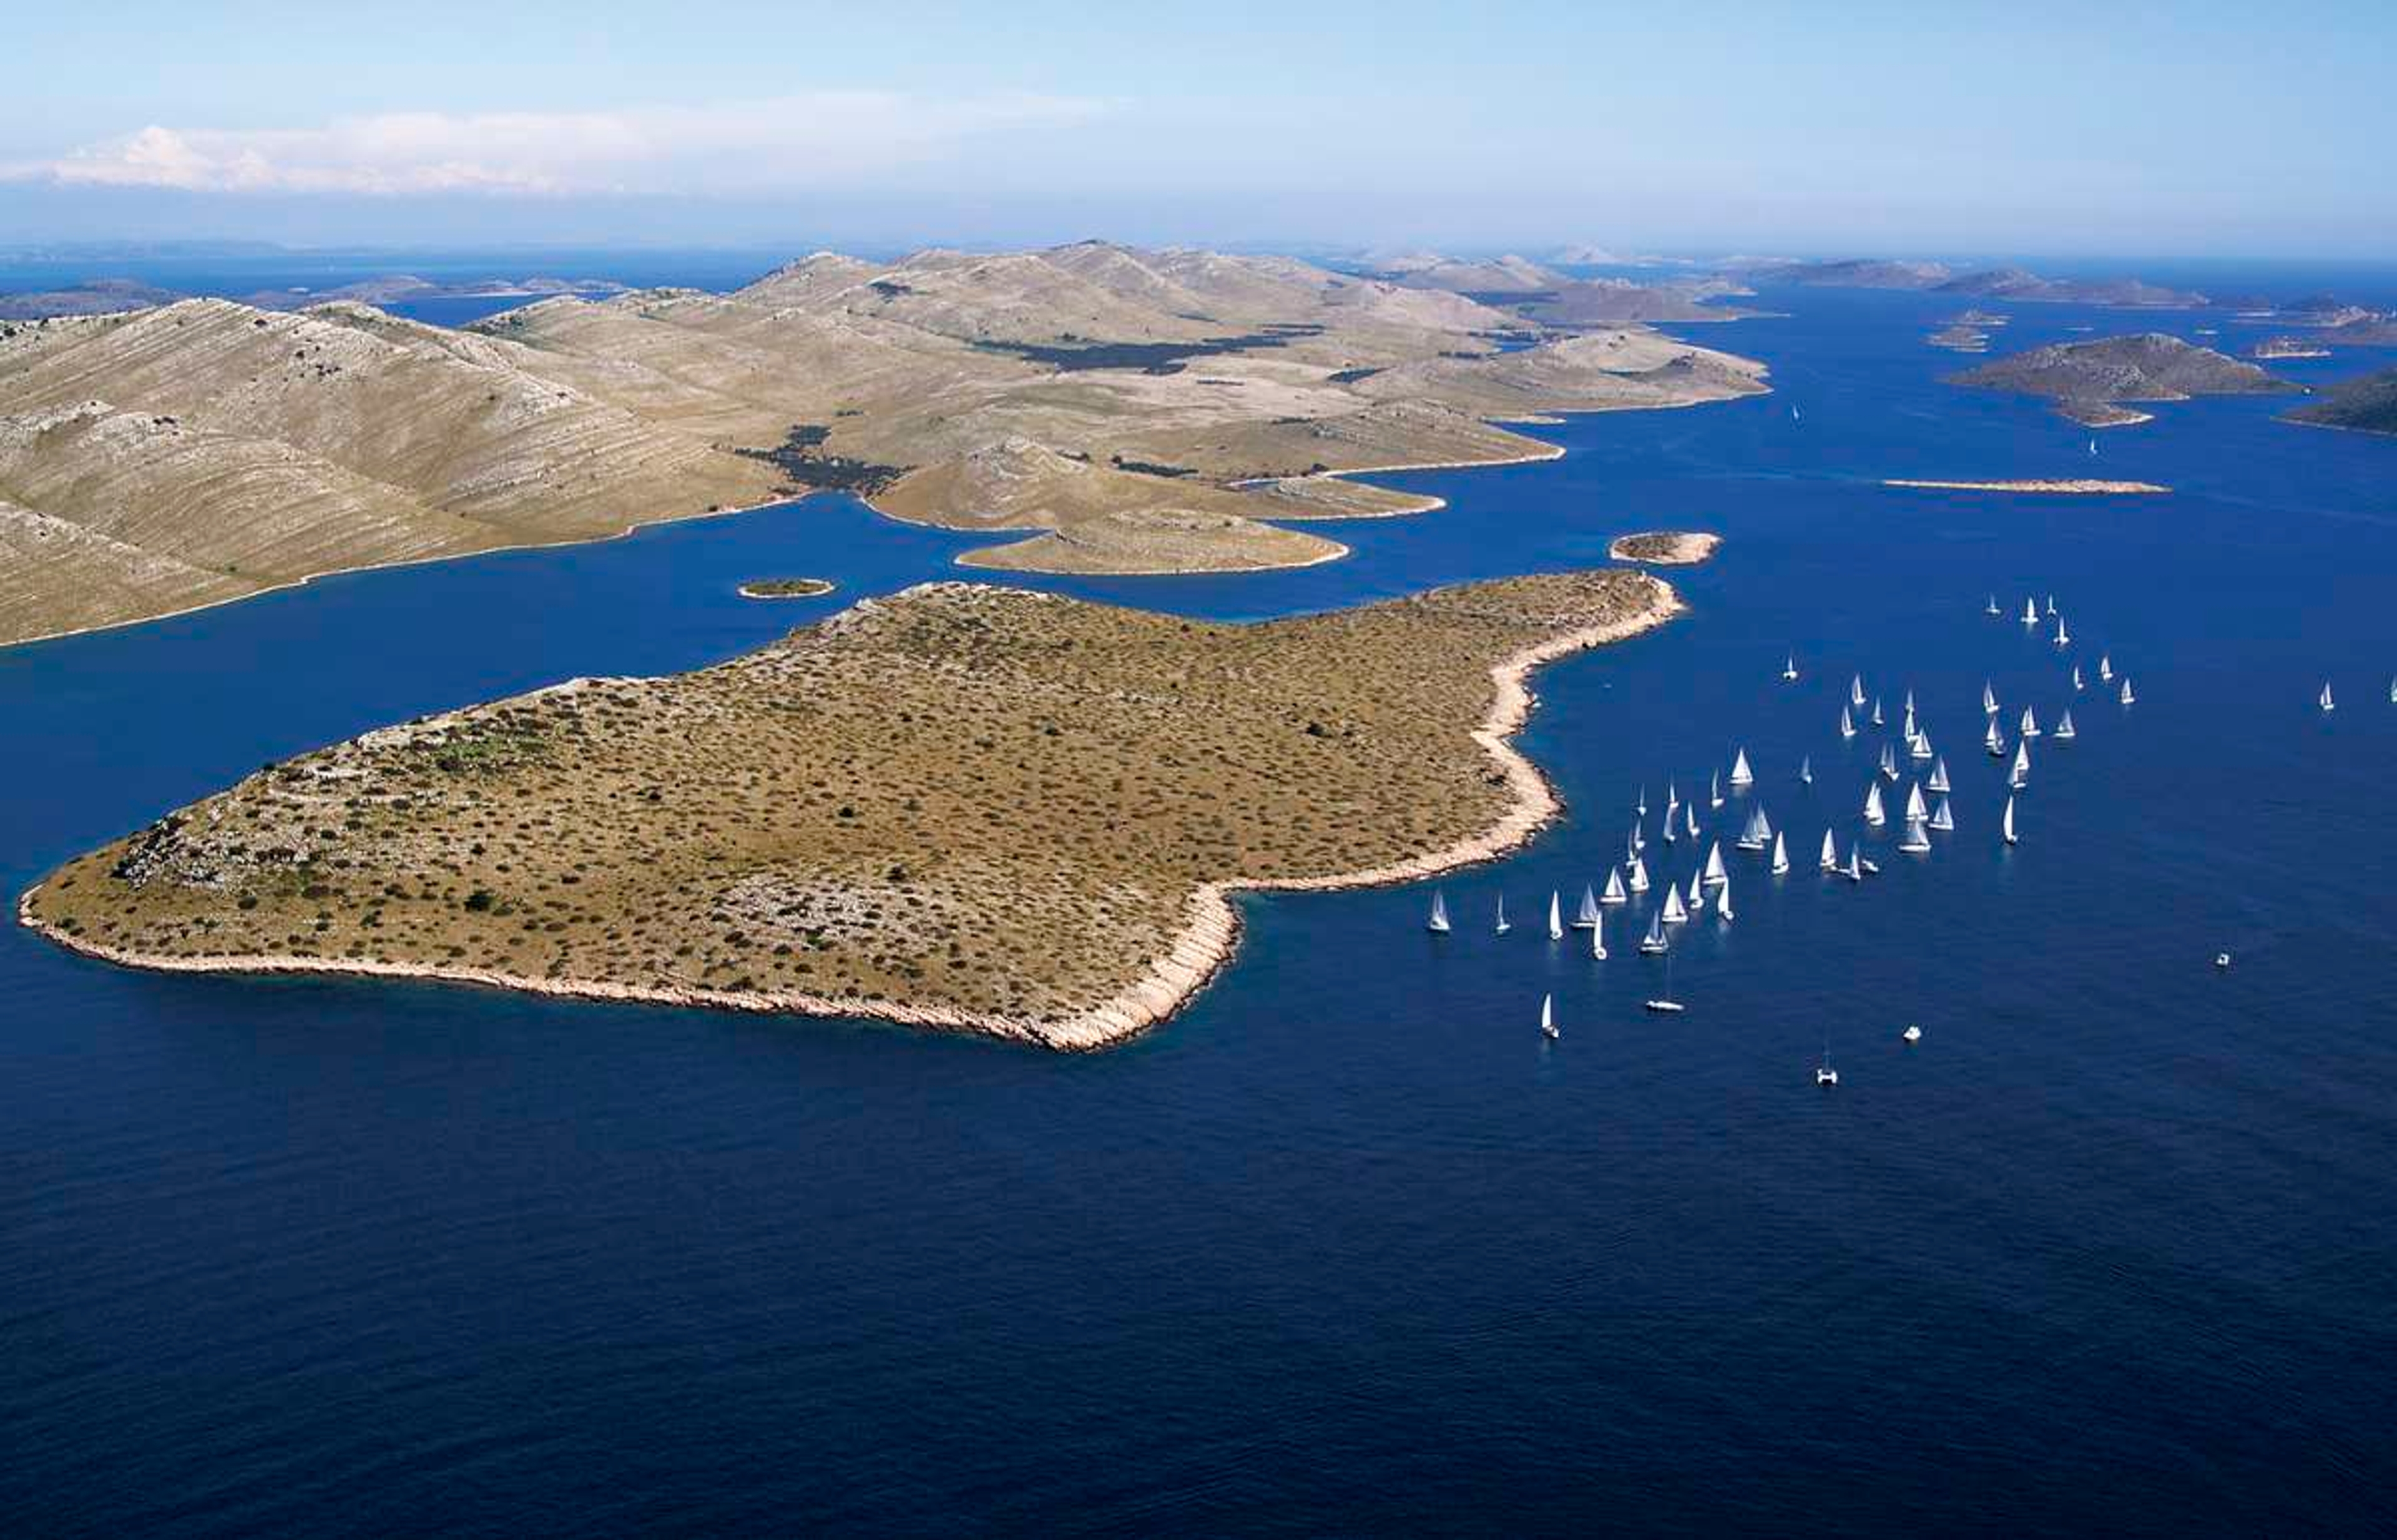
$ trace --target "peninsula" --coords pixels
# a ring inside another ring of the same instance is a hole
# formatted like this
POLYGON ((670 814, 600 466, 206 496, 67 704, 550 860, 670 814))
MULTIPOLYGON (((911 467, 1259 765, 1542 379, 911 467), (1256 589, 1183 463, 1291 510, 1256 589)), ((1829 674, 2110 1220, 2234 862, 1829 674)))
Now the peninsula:
POLYGON ((2397 368, 2344 382, 2330 388, 2323 398, 2285 414, 2285 420, 2308 425, 2341 428, 2382 435, 2397 434, 2397 368))
POLYGON ((343 300, 291 314, 207 299, 118 314, 0 324, 0 644, 217 603, 337 570, 615 534, 638 522, 703 515, 823 489, 852 490, 892 516, 992 534, 968 565, 1084 573, 1225 571, 1302 565, 1341 556, 1338 542, 1265 522, 1403 515, 1427 500, 1336 480, 1333 474, 1403 465, 1499 463, 1555 452, 1501 423, 1563 412, 1688 406, 1763 392, 1763 366, 1633 326, 1527 334, 1525 319, 1453 293, 1338 274, 1292 260, 1089 244, 999 255, 930 250, 890 263, 819 252, 728 295, 679 289, 550 298, 453 331, 343 300))
POLYGON ((1239 924, 1227 895, 1245 889, 1323 889, 1407 880, 1497 855, 1531 836, 1558 808, 1545 779, 1506 742, 1531 708, 1526 676, 1541 663, 1657 626, 1681 607, 1659 579, 1620 568, 1470 584, 1345 610, 1255 624, 1213 623, 969 583, 936 583, 858 604, 753 653, 690 675, 587 679, 391 727, 273 766, 55 871, 20 900, 21 921, 73 949, 120 963, 181 971, 341 972, 453 980, 574 996, 873 1017, 1082 1050, 1116 1043, 1172 1011, 1229 956, 1239 924))

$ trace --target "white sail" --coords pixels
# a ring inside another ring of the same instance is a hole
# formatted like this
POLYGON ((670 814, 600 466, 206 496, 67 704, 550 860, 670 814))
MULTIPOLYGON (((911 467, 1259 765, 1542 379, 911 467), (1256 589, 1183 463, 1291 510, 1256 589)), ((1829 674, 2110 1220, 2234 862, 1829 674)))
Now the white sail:
POLYGON ((1955 826, 1949 800, 1946 796, 1942 796, 1929 821, 1930 828, 1943 832, 1952 832, 1955 826))
POLYGON ((2075 664, 2072 668, 2070 676, 2073 690, 2078 692, 2085 689, 2082 671, 2079 665, 2075 664))
POLYGON ((2324 681, 2319 698, 2319 706, 2322 711, 2327 713, 2336 709, 2330 682, 2324 681))
POLYGON ((1865 704, 1866 697, 1860 674, 1853 676, 1850 696, 1850 703, 1855 706, 1860 708, 1865 704))
POLYGON ((1934 757, 1934 748, 1926 732, 1917 734, 1910 746, 1910 757, 1916 760, 1926 760, 1934 757))
POLYGON ((2122 681, 2119 695, 2120 703, 2126 706, 2135 703, 2136 699, 2130 680, 2126 675, 2122 681))
POLYGON ((1793 681, 1800 677, 1793 653, 1789 655, 1781 676, 1786 681, 1793 681))
POLYGON ((2040 617, 2035 602, 2027 596, 2022 620, 2026 626, 2037 626, 2040 617))
POLYGON ((1910 700, 1902 712, 1901 737, 1910 743, 1918 735, 1918 725, 1910 700))
POLYGON ((1632 892, 1645 892, 1650 887, 1650 878, 1642 861, 1636 858, 1630 863, 1628 887, 1632 892))
POLYGON ((1723 804, 1723 797, 1721 787, 1721 775, 1719 771, 1710 773, 1709 806, 1713 809, 1720 809, 1723 804))
POLYGON ((1494 928, 1494 934, 1506 934, 1511 928, 1506 915, 1503 893, 1497 897, 1494 928))
POLYGON ((2002 830, 2004 842, 2009 845, 2016 843, 2015 813, 2015 799, 2010 796, 2006 802, 2002 821, 2002 830))
POLYGON ((1843 740, 1855 738, 1857 730, 1854 724, 1848 708, 1843 707, 1841 714, 1839 731, 1843 740))
POLYGON ((1882 749, 1881 760, 1881 772, 1884 778, 1893 783, 1898 779, 1898 773, 1895 763, 1894 749, 1885 743, 1882 749))
POLYGON ((2070 638, 2064 620, 2059 615, 2056 622, 2056 628, 2053 644, 2059 649, 2070 646, 2070 638))
POLYGON ((1578 929, 1587 929, 1596 926, 1599 918, 1599 906, 1594 890, 1586 883, 1573 926, 1578 929))
POLYGON ((1925 785, 1930 792, 1944 794, 1950 790, 1951 786, 1943 757, 1936 760, 1925 785))
POLYGON ((2050 736, 2058 742, 2070 741, 2078 735, 2069 709, 2066 708, 2061 714, 2050 736))
POLYGON ((2002 731, 1994 718, 1989 723, 1985 737, 1985 746, 1992 757, 2002 757, 2005 751, 2005 742, 2002 731))
POLYGON ((1620 868, 1612 866, 1600 900, 1600 904, 1609 905, 1623 904, 1629 901, 1625 888, 1620 868))
POLYGON ((1811 784, 1813 780, 1811 766, 1811 756, 1801 757, 1801 763, 1798 777, 1802 783, 1811 784))
POLYGON ((1931 850, 1932 846, 1922 820, 1908 819, 1898 848, 1903 851, 1910 853, 1922 853, 1931 850))
POLYGON ((2018 743, 2010 776, 2010 784, 2016 789, 2026 786, 2029 770, 2029 760, 2027 743, 2018 743))
POLYGON ((1834 837, 1831 830, 1826 829, 1819 859, 1820 869, 1826 871, 1836 870, 1838 864, 1834 837))
POLYGON ((1914 693, 1909 686, 1905 694, 1903 703, 1905 715, 1911 719, 1915 713, 1916 705, 1914 693))
POLYGON ((1992 687, 1989 682, 1985 681, 1983 695, 1983 705, 1985 714, 1994 715, 1999 710, 1999 704, 1992 687))
POLYGON ((1998 616, 2002 613, 2002 609, 1995 598, 1993 593, 1988 596, 1984 613, 1992 617, 1998 616))
POLYGON ((2052 593, 2045 597, 2044 613, 2049 617, 2056 617, 2058 612, 2056 603, 2052 593))
POLYGON ((1928 810, 1922 787, 1919 783, 1909 786, 1905 815, 1908 822, 1919 822, 1928 819, 1928 810))
POLYGON ((2397 676, 2392 676, 2390 690, 2390 698, 2392 704, 2397 704, 2397 676))
POLYGON ((2113 676, 2109 655, 2102 655, 2098 666, 2100 682, 2111 682, 2113 676))
POLYGON ((1541 1010, 1540 1027, 1545 1037, 1554 1038, 1560 1036, 1554 1021, 1552 994, 1544 994, 1541 1010))
POLYGON ((1728 921, 1734 918, 1734 911, 1731 904, 1729 884, 1727 880, 1717 891, 1716 900, 1716 913, 1721 920, 1728 921))
POLYGON ((1608 954, 1603 938, 1602 916, 1599 920, 1594 921, 1590 929, 1591 940, 1591 956, 1594 960, 1606 960, 1608 954))
POLYGON ((1704 902, 1703 886, 1700 873, 1693 873, 1688 883, 1686 901, 1690 908, 1694 911, 1703 906, 1704 902))
POLYGON ((1547 919, 1547 933, 1552 941, 1561 939, 1564 933, 1564 928, 1561 922, 1560 896, 1556 891, 1552 890, 1547 919))
POLYGON ((1877 697, 1873 703, 1869 717, 1871 725, 1878 727, 1885 724, 1881 701, 1877 697))
POLYGON ((1648 811, 1643 785, 1639 791, 1635 810, 1636 817, 1643 821, 1648 811))
POLYGON ((1851 882, 1860 882, 1862 878, 1861 859, 1859 843, 1852 841, 1849 856, 1844 870, 1844 874, 1851 882))
POLYGON ((1877 826, 1885 823, 1885 814, 1882 802, 1880 783, 1876 782, 1869 784, 1864 805, 1863 817, 1868 824, 1877 826))
POLYGON ((1662 927, 1661 916, 1652 915, 1651 925, 1646 935, 1640 944, 1639 950, 1646 954, 1665 953, 1667 949, 1668 944, 1662 927))
POLYGON ((1679 924, 1686 921, 1687 914, 1678 886, 1667 889, 1667 894, 1661 912, 1664 922, 1667 924, 1679 924))
POLYGON ((1711 846, 1702 874, 1703 882, 1709 884, 1718 883, 1728 880, 1727 871, 1719 841, 1711 846))
POLYGON ((1442 894, 1436 892, 1432 903, 1426 929, 1435 933, 1449 933, 1451 927, 1442 894))
POLYGON ((1685 826, 1687 835, 1694 839, 1699 836, 1700 829, 1693 803, 1684 805, 1685 826))
POLYGON ((1753 784, 1754 775, 1742 747, 1735 752, 1735 759, 1730 777, 1730 783, 1736 788, 1753 784))
POLYGON ((2022 714, 2018 730, 2018 735, 2025 740, 2041 736, 2041 730, 2037 723, 2033 709, 2027 705, 2022 714))
POLYGON ((1776 832, 1774 837, 1773 850, 1770 870, 1776 875, 1788 873, 1790 867, 1784 833, 1776 832))

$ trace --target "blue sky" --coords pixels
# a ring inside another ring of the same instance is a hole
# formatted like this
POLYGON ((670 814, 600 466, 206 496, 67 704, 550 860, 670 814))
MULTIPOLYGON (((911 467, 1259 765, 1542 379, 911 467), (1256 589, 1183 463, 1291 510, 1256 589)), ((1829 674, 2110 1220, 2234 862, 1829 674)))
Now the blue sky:
POLYGON ((2397 112, 2386 75, 2397 54, 2397 6, 2351 4, 2122 6, 2009 5, 423 5, 379 9, 117 3, 30 7, 10 19, 8 88, 0 92, 0 239, 250 235, 302 242, 1010 243, 1102 235, 1131 240, 1754 250, 2381 257, 2397 253, 2397 112))

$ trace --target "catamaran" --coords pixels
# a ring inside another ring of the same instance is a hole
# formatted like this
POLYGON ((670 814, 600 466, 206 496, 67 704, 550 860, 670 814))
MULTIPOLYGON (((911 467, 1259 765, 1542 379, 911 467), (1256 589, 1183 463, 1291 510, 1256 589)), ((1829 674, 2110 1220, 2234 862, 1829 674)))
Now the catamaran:
POLYGON ((1540 1029, 1544 1037, 1551 1040, 1557 1039, 1560 1034, 1554 1019, 1552 994, 1544 994, 1540 1018, 1540 1029))
POLYGON ((1819 859, 1819 869, 1826 872, 1837 871, 1839 865, 1832 831, 1826 829, 1819 859))
POLYGON ((1734 788, 1745 787, 1753 784, 1754 775, 1742 747, 1735 752, 1735 760, 1730 775, 1730 783, 1734 788))
POLYGON ((2009 784, 2014 789, 2018 790, 2027 786, 2029 770, 2029 760, 2027 743, 2018 743, 2010 774, 2009 784))
POLYGON ((2050 735, 2056 742, 2069 742, 2077 736, 2077 730, 2074 725, 2069 709, 2066 708, 2061 714, 2056 726, 2050 735))
POLYGON ((1651 925, 1646 935, 1639 944, 1638 950, 1643 954, 1652 955, 1667 953, 1668 943, 1663 931, 1661 915, 1652 915, 1651 925))
POLYGON ((2041 735, 2033 709, 2027 705, 2022 714, 2018 730, 2018 736, 2024 739, 2035 738, 2041 735))
POLYGON ((1983 707, 1986 714, 1994 716, 1999 711, 1999 703, 1991 684, 1985 680, 1983 695, 1983 707))
POLYGON ((2322 712, 2328 713, 2336 710, 2330 682, 2324 681, 2319 698, 2319 707, 2322 712))
POLYGON ((1560 940, 1565 932, 1561 921, 1560 897, 1557 891, 1552 890, 1547 919, 1547 933, 1551 941, 1560 940))
POLYGON ((1610 867, 1610 873, 1600 898, 1601 904, 1615 905, 1627 904, 1628 900, 1619 867, 1610 867))
POLYGON ((1989 722, 1985 735, 1985 747, 1991 757, 2003 757, 2006 748, 2005 740, 1997 721, 1993 716, 1989 722))
POLYGON ((1952 832, 1955 826, 1949 801, 1946 796, 1942 796, 1929 821, 1929 828, 1942 832, 1952 832))
POLYGON ((1723 921, 1731 921, 1734 917, 1730 898, 1730 886, 1727 880, 1716 892, 1716 912, 1719 918, 1723 921))
POLYGON ((1762 852, 1767 849, 1774 834, 1773 828, 1763 809, 1760 805, 1752 810, 1748 824, 1736 843, 1739 849, 1753 852, 1762 852))
POLYGON ((1595 891, 1589 885, 1586 884, 1573 925, 1574 929, 1592 929, 1598 924, 1600 912, 1595 891))
POLYGON ((1785 681, 1794 681, 1800 676, 1794 660, 1794 652, 1788 656, 1781 676, 1785 681))
POLYGON ((2015 816, 2015 798, 2010 796, 2006 802, 2002 821, 2002 831, 2004 843, 2010 846, 2017 843, 2015 816))
POLYGON ((1497 896, 1494 933, 1501 935, 1507 933, 1511 927, 1506 916, 1503 893, 1497 896))
POLYGON ((1843 706, 1841 713, 1839 731, 1843 741, 1852 739, 1856 735, 1857 730, 1853 721, 1849 709, 1843 706))
POLYGON ((1790 868, 1784 834, 1777 831, 1774 837, 1774 841, 1770 870, 1775 875, 1786 874, 1790 868))
POLYGON ((1441 934, 1449 933, 1452 928, 1444 902, 1444 895, 1436 891, 1426 924, 1426 930, 1433 933, 1441 934))
POLYGON ((2135 703, 2136 699, 2130 680, 2126 675, 2122 680, 2119 694, 2120 704, 2126 706, 2135 703))
POLYGON ((1711 846, 1701 874, 1701 879, 1704 884, 1711 885, 1728 880, 1727 870, 1721 855, 1720 841, 1711 846))
POLYGON ((1934 793, 1944 794, 1952 789, 1943 757, 1936 760, 1933 770, 1925 783, 1926 789, 1934 793))
POLYGON ((1811 784, 1813 780, 1811 766, 1811 756, 1801 757, 1801 763, 1799 774, 1799 779, 1802 783, 1811 784))
POLYGON ((1902 851, 1912 853, 1922 853, 1931 851, 1932 846, 1923 821, 1908 818, 1898 849, 1902 851))
POLYGON ((1882 802, 1880 783, 1869 783, 1863 810, 1863 819, 1868 825, 1879 826, 1885 823, 1885 814, 1882 802))
POLYGON ((1650 878, 1643 862, 1636 857, 1629 864, 1628 890, 1635 893, 1647 891, 1650 887, 1650 878))

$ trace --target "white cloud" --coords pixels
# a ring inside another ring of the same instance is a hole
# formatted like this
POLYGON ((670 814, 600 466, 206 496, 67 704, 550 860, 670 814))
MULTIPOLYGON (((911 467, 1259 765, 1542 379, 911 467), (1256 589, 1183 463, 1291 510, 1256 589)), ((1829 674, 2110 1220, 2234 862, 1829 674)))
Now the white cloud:
POLYGON ((212 193, 325 193, 380 195, 486 192, 550 194, 772 191, 839 184, 906 166, 956 158, 977 141, 1015 130, 1083 122, 1108 110, 1095 99, 1018 94, 937 100, 877 91, 828 91, 747 101, 578 113, 388 114, 345 118, 310 128, 233 130, 153 126, 47 160, 7 167, 0 177, 68 185, 163 188, 212 193))

